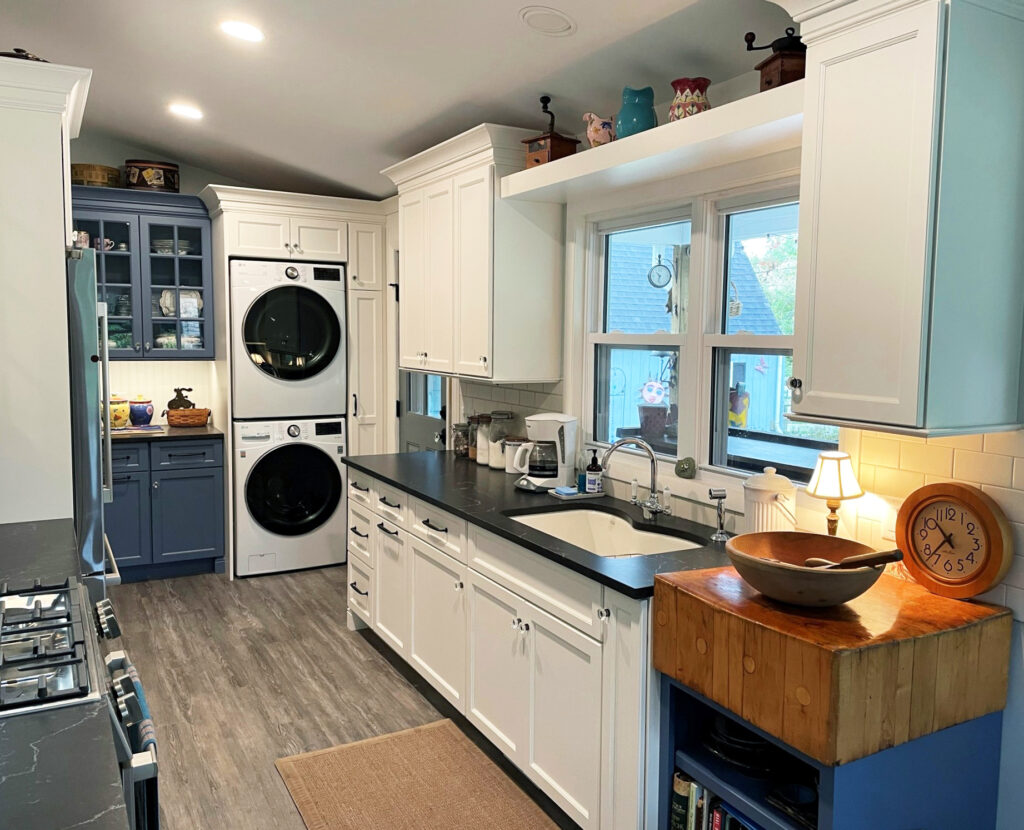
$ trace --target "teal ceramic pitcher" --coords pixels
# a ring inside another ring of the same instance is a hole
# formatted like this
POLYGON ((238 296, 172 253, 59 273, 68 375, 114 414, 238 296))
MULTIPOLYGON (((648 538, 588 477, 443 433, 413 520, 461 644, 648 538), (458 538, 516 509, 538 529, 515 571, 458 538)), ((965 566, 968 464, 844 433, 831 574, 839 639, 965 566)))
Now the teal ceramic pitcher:
POLYGON ((654 108, 654 89, 649 86, 642 89, 636 90, 626 86, 623 90, 623 103, 616 120, 616 134, 619 139, 650 129, 658 125, 657 118, 654 108))

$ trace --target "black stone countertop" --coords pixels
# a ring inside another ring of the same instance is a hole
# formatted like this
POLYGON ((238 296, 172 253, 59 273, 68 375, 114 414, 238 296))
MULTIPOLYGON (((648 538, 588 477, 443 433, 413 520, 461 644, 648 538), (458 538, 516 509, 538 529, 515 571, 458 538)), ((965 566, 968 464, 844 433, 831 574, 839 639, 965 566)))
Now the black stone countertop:
POLYGON ((663 515, 644 521, 641 509, 625 501, 609 497, 569 502, 557 500, 550 495, 525 492, 514 487, 517 477, 455 457, 451 452, 425 452, 350 457, 345 460, 350 467, 386 482, 402 490, 633 598, 652 596, 655 574, 718 567, 729 563, 723 544, 708 541, 715 529, 685 519, 663 515), (510 515, 568 509, 590 509, 613 513, 628 520, 636 529, 665 531, 688 540, 702 543, 702 547, 659 554, 610 558, 599 556, 514 521, 510 515))
MULTIPOLYGON (((97 830, 127 830, 128 823, 106 699, 0 718, 0 828, 61 828, 82 827, 97 830)), ((73 522, 69 519, 0 524, 0 583, 7 583, 9 589, 32 585, 35 579, 51 584, 79 574, 79 561, 73 522)))
POLYGON ((32 588, 36 579, 46 586, 64 581, 69 576, 79 576, 79 558, 73 520, 69 518, 39 521, 0 524, 0 588, 5 582, 9 591, 32 588))
POLYGON ((209 425, 202 427, 171 427, 161 424, 161 430, 113 430, 111 436, 114 442, 131 440, 140 441, 163 440, 193 440, 209 438, 223 438, 223 431, 209 425))

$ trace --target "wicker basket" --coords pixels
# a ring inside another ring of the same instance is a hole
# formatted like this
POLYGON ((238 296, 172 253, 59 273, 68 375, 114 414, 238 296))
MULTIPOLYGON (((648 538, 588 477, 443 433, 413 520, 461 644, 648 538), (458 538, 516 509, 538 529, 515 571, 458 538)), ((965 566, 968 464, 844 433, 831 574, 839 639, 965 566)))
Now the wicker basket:
POLYGON ((211 410, 207 408, 193 408, 191 409, 175 409, 167 410, 166 415, 168 425, 172 427, 201 427, 205 426, 210 416, 211 410))
POLYGON ((95 164, 70 164, 71 182, 74 185, 120 188, 121 184, 121 174, 119 168, 95 164))

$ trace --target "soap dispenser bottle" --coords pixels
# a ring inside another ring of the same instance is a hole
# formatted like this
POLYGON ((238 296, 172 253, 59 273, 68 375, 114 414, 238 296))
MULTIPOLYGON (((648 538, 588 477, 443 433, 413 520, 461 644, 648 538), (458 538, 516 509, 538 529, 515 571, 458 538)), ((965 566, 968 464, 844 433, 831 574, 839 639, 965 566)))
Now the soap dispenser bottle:
POLYGON ((586 468, 585 489, 585 493, 601 493, 603 490, 603 483, 602 479, 603 469, 596 456, 596 448, 592 452, 592 459, 586 468))

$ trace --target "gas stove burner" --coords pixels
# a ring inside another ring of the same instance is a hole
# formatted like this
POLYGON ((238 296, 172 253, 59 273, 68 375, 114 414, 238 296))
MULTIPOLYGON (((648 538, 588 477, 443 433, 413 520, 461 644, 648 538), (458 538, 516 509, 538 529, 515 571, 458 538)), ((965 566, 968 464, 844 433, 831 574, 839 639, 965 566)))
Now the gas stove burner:
POLYGON ((0 670, 6 665, 32 660, 47 659, 74 654, 76 642, 73 627, 69 626, 62 626, 51 630, 18 632, 0 637, 0 670))

